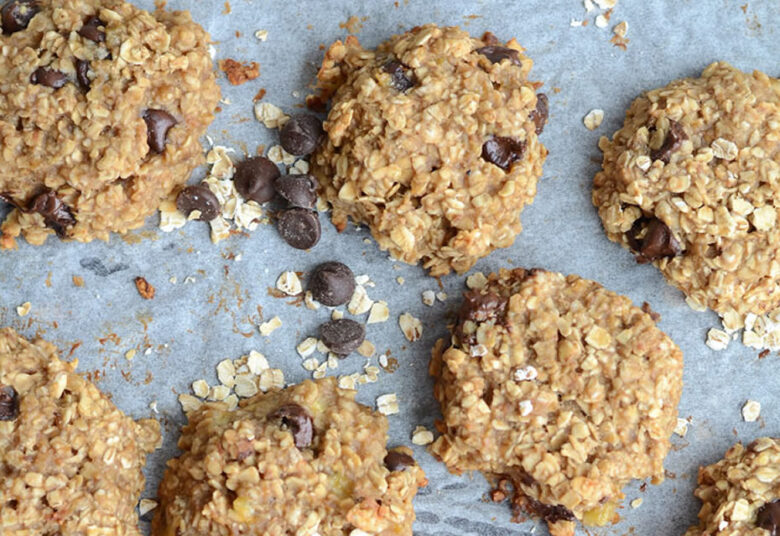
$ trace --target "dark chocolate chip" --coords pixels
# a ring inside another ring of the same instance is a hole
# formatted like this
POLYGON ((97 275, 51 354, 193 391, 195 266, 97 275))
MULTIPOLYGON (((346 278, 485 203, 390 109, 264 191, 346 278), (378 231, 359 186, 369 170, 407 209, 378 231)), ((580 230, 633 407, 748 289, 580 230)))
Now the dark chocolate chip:
POLYGON ((383 71, 391 75, 390 84, 393 88, 401 92, 405 92, 415 86, 415 82, 414 75, 409 68, 398 60, 390 60, 382 66, 383 71))
POLYGON ((537 135, 541 134, 543 131, 547 121, 549 113, 549 104, 548 97, 543 93, 539 93, 537 96, 537 102, 535 110, 531 112, 530 117, 535 125, 535 131, 537 135))
POLYGON ((391 451, 384 457, 384 464, 389 471, 393 472, 402 471, 409 467, 416 465, 415 460, 410 456, 404 453, 397 451, 391 451))
POLYGON ((310 446, 313 440, 314 432, 312 417, 306 409, 297 404, 291 403, 282 406, 271 414, 271 418, 281 418, 282 424, 288 428, 293 436, 295 446, 299 448, 304 448, 310 446))
POLYGON ((483 294, 476 290, 465 292, 463 301, 460 311, 460 316, 462 320, 470 320, 474 322, 484 322, 504 315, 507 303, 507 299, 494 293, 490 292, 483 294))
POLYGON ((106 35, 104 30, 100 30, 100 26, 105 27, 105 24, 96 16, 90 16, 77 33, 86 39, 87 39, 97 43, 105 42, 106 35))
POLYGON ((365 338, 365 328, 362 324, 350 319, 343 318, 341 319, 328 321, 320 326, 320 338, 327 348, 338 356, 345 357, 358 348, 365 338))
POLYGON ((3 33, 7 34, 11 34, 26 28, 31 20, 38 12, 38 6, 36 1, 32 0, 12 0, 5 3, 0 11, 2 22, 3 33))
POLYGON ((90 66, 90 62, 86 60, 76 60, 76 77, 79 85, 84 91, 88 91, 91 85, 91 81, 88 76, 90 66))
POLYGON ((512 163, 522 158, 525 151, 525 143, 508 137, 494 136, 484 143, 482 149, 482 158, 486 161, 494 164, 500 167, 506 171, 508 171, 512 163))
POLYGON ((285 124, 280 133, 280 143, 283 149, 291 155, 300 156, 311 154, 316 148, 324 133, 322 122, 320 119, 312 115, 304 114, 299 114, 291 117, 285 124))
POLYGON ((345 265, 339 262, 332 261, 321 264, 314 269, 309 279, 308 288, 315 300, 327 306, 338 306, 347 303, 353 295, 355 288, 355 277, 351 269, 345 265))
POLYGON ((155 153, 160 154, 164 152, 166 147, 168 131, 177 124, 177 120, 167 111, 158 109, 149 109, 144 112, 143 118, 147 126, 147 141, 150 148, 155 153))
POLYGON ((12 386, 6 386, 0 385, 0 421, 13 421, 19 416, 19 403, 18 394, 12 386))
POLYGON ((652 262, 667 257, 675 257, 682 252, 679 242, 675 239, 669 227, 663 222, 656 218, 649 219, 640 217, 634 224, 632 228, 627 234, 629 245, 635 250, 637 262, 641 264, 652 262))
POLYGON ((548 523, 553 524, 560 521, 574 521, 575 517, 573 513, 563 505, 551 505, 545 504, 529 497, 523 497, 526 508, 530 513, 538 515, 548 523))
POLYGON ((277 194, 285 200, 290 206, 310 209, 314 207, 317 199, 316 188, 316 181, 311 175, 305 174, 297 174, 295 175, 283 175, 277 178, 274 183, 274 187, 277 194))
POLYGON ((518 51, 507 47, 492 45, 476 49, 476 52, 486 57, 493 63, 499 63, 504 60, 508 60, 513 64, 520 66, 521 64, 518 51))
POLYGON ((46 190, 35 197, 29 207, 28 211, 37 213, 43 216, 46 225, 54 230, 60 238, 65 236, 65 228, 69 226, 74 225, 76 221, 69 208, 63 201, 59 199, 54 191, 50 190, 46 190))
POLYGON ((30 78, 31 83, 41 85, 55 89, 63 88, 67 81, 67 77, 64 72, 44 67, 38 67, 32 74, 30 78))
POLYGON ((780 536, 780 500, 775 500, 760 507, 757 512, 756 519, 756 527, 769 531, 769 536, 780 536))
POLYGON ((217 217, 221 212, 221 208, 218 200, 214 193, 205 185, 191 185, 183 189, 177 196, 176 205, 178 210, 188 217, 192 211, 196 210, 200 212, 199 221, 210 221, 217 217))
POLYGON ((277 226, 278 231, 282 238, 291 246, 298 249, 308 249, 314 246, 319 242, 321 234, 321 228, 317 213, 311 210, 302 208, 292 208, 282 212, 278 217, 277 226))
POLYGON ((256 156, 247 159, 237 164, 234 179, 235 186, 240 195, 247 200, 252 200, 258 203, 265 203, 271 200, 275 196, 274 182, 280 175, 278 167, 270 160, 261 156, 256 156))
POLYGON ((669 163, 672 153, 679 149, 683 141, 689 139, 683 128, 676 120, 669 119, 669 130, 667 133, 663 143, 660 148, 651 151, 650 156, 651 160, 660 160, 667 164, 669 163))

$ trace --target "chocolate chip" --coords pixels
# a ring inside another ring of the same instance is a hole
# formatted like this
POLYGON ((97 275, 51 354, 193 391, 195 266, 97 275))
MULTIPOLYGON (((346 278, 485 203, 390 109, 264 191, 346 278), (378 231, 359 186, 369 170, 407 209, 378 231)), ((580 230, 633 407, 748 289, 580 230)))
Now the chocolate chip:
POLYGON ((86 60, 76 60, 76 77, 79 85, 84 91, 88 91, 91 85, 91 81, 88 76, 90 66, 90 62, 86 60))
POLYGON ((501 46, 490 45, 476 49, 476 52, 486 57, 493 63, 499 63, 504 60, 508 60, 513 64, 520 66, 521 64, 518 51, 513 49, 501 46))
POLYGON ((278 231, 282 238, 291 246, 298 249, 308 249, 316 245, 319 241, 321 234, 321 228, 317 213, 311 210, 300 208, 292 208, 282 212, 278 217, 277 226, 278 231))
POLYGON ((667 257, 675 257, 682 252, 679 242, 675 239, 669 227, 663 222, 656 218, 649 219, 640 217, 634 224, 632 228, 627 234, 629 245, 637 252, 636 257, 637 262, 641 264, 652 262, 667 257), (644 234, 640 242, 639 236, 644 234))
POLYGON ((19 416, 19 405, 18 394, 14 388, 10 386, 4 386, 0 385, 0 421, 13 421, 19 416))
POLYGON ((345 265, 339 262, 332 261, 321 264, 314 269, 309 279, 308 288, 315 300, 327 306, 338 306, 347 303, 350 299, 355 289, 355 277, 351 269, 345 265))
POLYGON ((414 75, 411 73, 409 68, 398 60, 390 60, 382 67, 383 71, 391 75, 390 84, 393 88, 401 92, 405 92, 415 86, 414 75))
POLYGON ((54 230, 60 238, 65 237, 65 228, 69 226, 74 225, 76 221, 69 208, 63 201, 59 199, 54 191, 50 190, 46 190, 35 197, 29 207, 28 211, 37 213, 43 216, 46 225, 54 230))
POLYGON ((314 433, 312 417, 306 409, 299 405, 293 403, 284 405, 279 408, 271 414, 271 418, 281 418, 282 424, 288 428, 293 436, 295 446, 299 448, 304 448, 310 446, 313 440, 314 433))
POLYGON ((164 152, 167 140, 168 131, 177 124, 177 121, 172 115, 166 111, 158 109, 149 109, 144 112, 143 118, 147 126, 147 141, 150 148, 155 153, 160 154, 164 152))
POLYGON ((389 471, 393 472, 402 471, 409 467, 415 466, 416 464, 415 460, 410 456, 404 453, 396 451, 391 451, 384 457, 384 464, 389 471))
POLYGON ((338 356, 345 357, 358 348, 365 338, 365 328, 362 324, 350 319, 343 318, 341 319, 328 321, 320 326, 320 338, 327 348, 338 356))
POLYGON ((760 507, 757 512, 756 521, 756 527, 769 531, 769 536, 780 536, 780 500, 775 500, 760 507))
POLYGON ((463 302, 459 313, 462 320, 470 320, 476 322, 484 322, 504 315, 507 303, 507 299, 494 293, 490 292, 483 294, 476 290, 465 292, 463 302))
POLYGON ((12 0, 5 3, 0 11, 2 22, 3 33, 7 34, 11 34, 26 28, 31 20, 38 12, 37 2, 33 0, 12 0))
POLYGON ((679 149, 683 141, 689 139, 683 128, 677 121, 669 119, 669 130, 663 143, 660 148, 651 151, 650 156, 651 160, 660 160, 667 164, 669 163, 672 153, 679 149))
POLYGON ((274 183, 275 190, 290 206, 310 209, 314 207, 317 199, 316 190, 316 181, 311 175, 305 174, 297 174, 295 175, 284 175, 277 178, 274 183))
POLYGON ((260 204, 270 201, 275 195, 274 182, 280 175, 278 167, 270 160, 264 157, 258 156, 246 159, 237 165, 233 181, 238 192, 245 200, 252 200, 260 204))
POLYGON ((97 43, 105 42, 106 35, 104 30, 99 29, 101 26, 105 27, 105 24, 96 16, 90 16, 77 33, 86 39, 87 39, 97 43))
POLYGON ((40 67, 32 73, 30 79, 31 83, 41 85, 55 89, 59 89, 65 85, 67 81, 67 77, 63 72, 45 67, 40 67))
POLYGON ((192 211, 198 210, 201 214, 197 219, 201 221, 210 221, 217 217, 221 212, 221 208, 218 200, 214 193, 205 185, 192 185, 186 187, 177 195, 176 205, 178 210, 188 217, 192 211))
POLYGON ((280 133, 280 143, 283 149, 291 155, 300 156, 311 154, 316 148, 324 132, 321 120, 313 115, 303 114, 299 114, 291 117, 285 124, 280 133))
POLYGON ((522 158, 525 151, 525 143, 508 137, 495 136, 483 143, 482 152, 482 158, 488 162, 492 163, 500 167, 506 171, 508 171, 512 163, 522 158))
POLYGON ((535 110, 531 112, 530 119, 535 123, 535 131, 537 135, 541 134, 543 131, 549 115, 549 104, 548 97, 543 93, 539 93, 537 96, 537 102, 535 110))
POLYGON ((537 515, 543 519, 548 523, 553 524, 559 521, 574 521, 575 517, 573 513, 563 505, 551 505, 545 504, 529 497, 523 497, 523 501, 525 502, 526 509, 532 513, 537 515))

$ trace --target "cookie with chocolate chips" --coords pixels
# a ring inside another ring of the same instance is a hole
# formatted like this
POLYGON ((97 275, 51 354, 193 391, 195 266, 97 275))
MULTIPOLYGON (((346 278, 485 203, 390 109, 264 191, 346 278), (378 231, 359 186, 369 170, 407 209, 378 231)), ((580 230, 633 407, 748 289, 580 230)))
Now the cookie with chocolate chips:
POLYGON ((780 114, 780 81, 761 72, 745 73, 724 62, 709 65, 698 78, 681 79, 641 95, 630 106, 622 128, 610 139, 603 137, 598 144, 603 152, 603 169, 595 176, 592 197, 608 237, 631 251, 639 263, 653 263, 673 285, 681 290, 695 309, 711 308, 721 315, 729 329, 739 329, 748 313, 761 315, 780 307, 780 282, 776 258, 780 252, 780 228, 777 224, 780 204, 780 129, 774 118, 780 114))
POLYGON ((0 137, 3 141, 0 153, 0 199, 13 207, 0 229, 0 248, 13 248, 20 234, 31 244, 42 244, 50 234, 83 242, 108 238, 111 232, 124 233, 137 227, 187 181, 193 169, 205 160, 199 139, 213 119, 220 94, 208 49, 210 37, 187 13, 158 9, 150 14, 122 0, 86 0, 78 2, 59 0, 0 0, 0 137))
POLYGON ((780 536, 780 438, 761 437, 745 447, 742 443, 737 443, 726 452, 723 459, 711 465, 699 469, 698 486, 694 493, 703 503, 699 516, 699 523, 686 531, 685 536, 707 536, 715 534, 725 536, 780 536))
POLYGON ((478 39, 456 27, 443 27, 429 24, 392 37, 375 50, 364 49, 353 35, 333 44, 327 52, 317 78, 324 97, 332 97, 332 107, 324 126, 326 135, 312 157, 311 168, 319 183, 319 194, 333 206, 332 221, 342 231, 349 221, 367 225, 381 248, 403 262, 423 264, 433 276, 468 270, 477 260, 496 249, 510 246, 521 229, 520 212, 533 201, 547 151, 538 139, 548 118, 548 99, 537 90, 541 84, 528 79, 532 64, 515 38, 505 43, 488 33, 478 39))
POLYGON ((152 536, 202 536, 227 533, 254 536, 273 534, 370 534, 378 536, 411 536, 415 517, 412 501, 419 487, 426 485, 425 475, 405 447, 386 450, 388 424, 386 417, 354 401, 355 391, 339 389, 334 378, 302 383, 242 400, 236 410, 228 411, 224 403, 209 403, 188 414, 189 423, 183 428, 179 444, 183 455, 169 461, 158 494, 160 504, 152 524, 152 536))
POLYGON ((465 294, 449 343, 439 340, 434 349, 429 372, 435 379, 434 396, 440 402, 443 418, 438 430, 443 434, 432 444, 432 452, 455 474, 478 470, 497 483, 496 501, 510 496, 517 519, 528 513, 546 520, 553 536, 573 536, 577 520, 588 526, 602 526, 614 520, 624 495, 621 490, 630 480, 650 478, 656 484, 664 479, 663 461, 669 449, 682 387, 682 352, 656 325, 656 318, 622 297, 592 281, 545 271, 516 269, 492 274, 465 294))

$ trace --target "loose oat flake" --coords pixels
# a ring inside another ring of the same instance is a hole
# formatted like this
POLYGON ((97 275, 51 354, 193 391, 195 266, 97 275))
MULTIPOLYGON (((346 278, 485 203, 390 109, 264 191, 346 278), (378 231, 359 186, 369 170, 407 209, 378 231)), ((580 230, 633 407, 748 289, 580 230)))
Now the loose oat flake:
POLYGON ((584 117, 583 122, 587 129, 592 131, 600 126, 603 120, 604 116, 604 111, 601 109, 593 109, 584 117))
POLYGON ((741 411, 743 418, 745 422, 755 422, 758 418, 760 414, 761 408, 761 404, 757 401, 751 400, 747 400, 743 406, 741 411))

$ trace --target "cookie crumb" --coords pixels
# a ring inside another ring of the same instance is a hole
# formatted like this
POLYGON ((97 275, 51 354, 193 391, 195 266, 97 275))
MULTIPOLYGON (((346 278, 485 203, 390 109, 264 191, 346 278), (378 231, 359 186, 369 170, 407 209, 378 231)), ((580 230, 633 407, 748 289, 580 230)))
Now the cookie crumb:
POLYGON ((18 315, 18 316, 23 317, 30 313, 31 307, 31 303, 28 301, 16 307, 16 311, 18 315))
POLYGON ((604 116, 604 111, 601 109, 592 109, 583 119, 584 126, 589 130, 593 131, 600 126, 603 120, 604 116))
POLYGON ((218 66, 225 74, 231 85, 237 86, 258 78, 260 74, 259 68, 259 64, 255 62, 242 63, 229 58, 218 61, 218 66))
POLYGON ((625 37, 628 31, 628 24, 625 20, 616 25, 613 29, 613 33, 617 36, 623 38, 625 37))
POLYGON ((399 325, 404 335, 408 341, 413 342, 417 341, 422 336, 423 328, 421 321, 409 313, 402 313, 399 318, 399 325))
POLYGON ((428 306, 433 306, 436 300, 435 292, 431 290, 426 290, 422 292, 422 303, 428 306))
POLYGON ((154 286, 149 283, 144 277, 138 276, 140 277, 136 277, 134 281, 139 295, 144 299, 149 300, 154 299, 156 290, 154 286))
POLYGON ((678 418, 674 430, 675 434, 681 437, 685 437, 687 433, 689 424, 687 420, 682 418, 678 418))
POLYGON ((760 414, 761 409, 761 405, 759 402, 752 400, 747 400, 743 406, 741 412, 743 418, 745 422, 755 422, 758 418, 760 414))
POLYGON ((275 316, 270 320, 259 325, 259 330, 262 335, 267 336, 277 329, 282 326, 282 320, 277 316, 275 316))
POLYGON ((639 507, 643 503, 643 499, 641 497, 633 500, 630 503, 631 508, 635 509, 639 507))
POLYGON ((85 283, 83 277, 75 275, 72 278, 73 285, 77 287, 84 287, 85 283))

